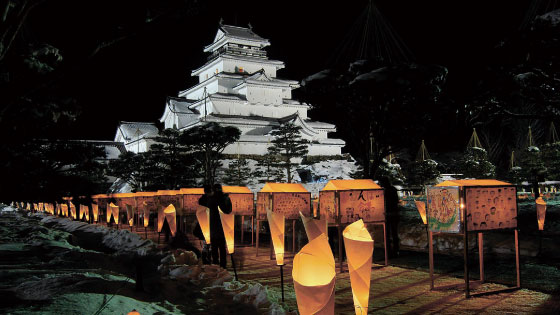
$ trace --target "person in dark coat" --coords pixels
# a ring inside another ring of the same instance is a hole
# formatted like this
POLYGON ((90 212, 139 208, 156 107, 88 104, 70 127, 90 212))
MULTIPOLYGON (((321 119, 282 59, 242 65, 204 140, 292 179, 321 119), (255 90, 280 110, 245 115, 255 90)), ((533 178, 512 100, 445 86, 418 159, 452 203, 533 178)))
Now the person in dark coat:
POLYGON ((199 204, 210 209, 210 238, 211 244, 212 262, 215 264, 219 264, 222 268, 226 268, 227 264, 227 260, 226 243, 222 225, 218 208, 219 208, 226 214, 232 213, 232 204, 228 195, 223 193, 222 188, 220 184, 215 184, 213 187, 205 186, 205 193, 199 200, 199 204))
POLYGON ((388 177, 383 177, 379 180, 379 184, 384 188, 385 208, 386 212, 387 232, 387 241, 389 256, 392 257, 399 257, 399 242, 398 227, 400 219, 399 211, 398 207, 399 199, 398 195, 397 190, 394 186, 392 186, 388 177))

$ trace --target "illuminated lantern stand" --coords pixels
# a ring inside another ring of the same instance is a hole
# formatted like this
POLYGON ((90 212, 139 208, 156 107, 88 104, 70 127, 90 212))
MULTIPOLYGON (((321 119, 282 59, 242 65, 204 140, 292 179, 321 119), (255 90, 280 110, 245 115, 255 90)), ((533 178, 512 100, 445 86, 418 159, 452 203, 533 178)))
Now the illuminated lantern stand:
POLYGON ((299 313, 302 315, 323 314, 334 314, 335 285, 336 275, 334 257, 326 236, 327 235, 320 235, 304 246, 294 257, 292 275, 299 313))
POLYGON ((238 279, 234 258, 233 256, 235 247, 235 240, 234 242, 235 233, 234 229, 235 223, 235 214, 231 213, 231 214, 224 214, 218 206, 221 221, 223 229, 227 247, 227 251, 231 258, 232 262, 232 268, 233 266, 236 282, 238 279))
POLYGON ((93 200, 92 209, 93 213, 94 211, 94 221, 98 222, 102 222, 102 218, 105 213, 105 217, 109 216, 109 213, 107 212, 108 208, 108 201, 110 196, 105 194, 98 194, 96 195, 92 195, 91 198, 93 200), (95 208, 93 207, 93 203, 97 205, 97 219, 95 219, 95 208), (103 212, 104 210, 105 212, 104 214, 103 212))
POLYGON ((539 197, 536 201, 537 216, 538 226, 539 231, 543 231, 544 230, 544 226, 546 213, 546 209, 547 205, 546 201, 544 201, 542 197, 539 197))
POLYGON ((429 238, 429 234, 427 222, 426 205, 427 204, 423 201, 419 200, 416 200, 414 201, 417 209, 421 217, 423 223, 425 227, 427 236, 427 241, 429 238))
POLYGON ((91 206, 92 206, 93 222, 96 223, 98 222, 99 214, 99 208, 97 203, 92 203, 91 206))
MULTIPOLYGON (((292 251, 296 253, 296 221, 300 219, 299 212, 312 214, 311 193, 304 188, 302 184, 288 183, 266 183, 264 187, 257 193, 257 197, 256 248, 256 256, 258 256, 259 246, 259 238, 260 222, 268 219, 267 211, 283 214, 285 220, 292 220, 292 251)), ((270 259, 273 259, 272 254, 273 250, 271 244, 270 251, 270 259)))
POLYGON ((115 222, 118 230, 119 226, 119 207, 112 202, 107 205, 107 223, 111 223, 110 222, 112 216, 115 222))
POLYGON ((345 227, 343 235, 350 277, 356 315, 366 315, 368 310, 372 262, 372 258, 374 247, 374 242, 369 232, 361 219, 345 227))
POLYGON ((210 229, 209 208, 205 207, 206 206, 199 205, 197 210, 196 212, 196 216, 200 226, 202 233, 207 244, 210 245, 211 243, 210 233, 210 229))
POLYGON ((283 272, 284 258, 285 251, 284 246, 285 224, 285 216, 281 213, 275 213, 267 209, 267 216, 270 228, 271 237, 274 249, 275 256, 277 264, 280 267, 281 283, 282 301, 284 301, 283 272))
MULTIPOLYGON (((166 220, 169 226, 172 236, 176 236, 175 235, 177 231, 176 220, 176 210, 173 204, 169 204, 165 209, 161 209, 159 214, 158 212, 158 233, 160 233, 161 233, 163 226, 165 220, 166 220)), ((158 235, 158 244, 159 242, 159 234, 158 235)))
MULTIPOLYGON (((183 198, 181 194, 180 190, 158 190, 156 193, 156 200, 158 208, 158 223, 159 221, 159 213, 162 213, 163 208, 168 207, 171 203, 174 207, 175 211, 175 222, 173 223, 175 227, 175 231, 174 233, 178 230, 183 230, 182 224, 183 208, 183 198), (176 223, 179 222, 179 224, 176 223)), ((168 221, 168 223, 171 227, 171 222, 168 221)), ((158 243, 159 241, 159 234, 158 236, 158 243)))
POLYGON ((136 202, 138 214, 139 225, 144 227, 145 234, 145 238, 148 239, 147 233, 147 229, 149 225, 150 221, 150 217, 151 209, 157 209, 155 198, 156 194, 155 192, 137 192, 134 197, 136 202), (142 217, 142 220, 139 218, 142 217))
POLYGON ((250 216, 251 220, 251 245, 253 245, 253 241, 254 227, 253 223, 254 221, 254 195, 252 191, 248 188, 243 186, 223 186, 222 189, 225 194, 228 194, 232 204, 232 213, 241 217, 241 230, 240 228, 241 236, 241 244, 244 240, 244 235, 243 224, 245 220, 245 216, 250 216))
POLYGON ((427 198, 427 220, 429 231, 429 261, 431 282, 429 287, 434 290, 433 263, 433 236, 443 234, 463 236, 464 252, 464 270, 465 292, 466 298, 477 295, 520 289, 519 248, 517 221, 518 212, 516 187, 508 183, 495 180, 474 180, 456 180, 443 182, 428 189, 427 198), (483 231, 487 231, 513 229, 515 238, 516 269, 517 277, 516 286, 496 291, 470 294, 468 236, 469 232, 478 232, 478 243, 480 274, 480 282, 484 283, 483 231))
POLYGON ((542 197, 540 197, 536 199, 537 220, 539 232, 539 252, 538 250, 539 256, 542 250, 542 231, 544 230, 544 226, 546 213, 546 209, 547 205, 546 201, 544 201, 542 197))
POLYGON ((69 201, 69 205, 72 218, 75 220, 77 219, 76 207, 75 206, 71 201, 69 201))
POLYGON ((309 243, 314 239, 322 234, 327 235, 327 228, 328 228, 326 216, 324 216, 320 219, 315 219, 311 217, 306 217, 300 212, 300 216, 304 225, 304 226, 309 243))
POLYGON ((384 238, 384 265, 388 266, 387 240, 384 191, 383 188, 370 179, 362 179, 358 180, 331 180, 327 184, 319 193, 319 208, 321 217, 326 216, 329 224, 338 228, 339 260, 339 264, 340 272, 343 272, 343 251, 342 247, 343 239, 342 233, 344 225, 352 223, 361 219, 366 223, 374 225, 382 225, 384 238))

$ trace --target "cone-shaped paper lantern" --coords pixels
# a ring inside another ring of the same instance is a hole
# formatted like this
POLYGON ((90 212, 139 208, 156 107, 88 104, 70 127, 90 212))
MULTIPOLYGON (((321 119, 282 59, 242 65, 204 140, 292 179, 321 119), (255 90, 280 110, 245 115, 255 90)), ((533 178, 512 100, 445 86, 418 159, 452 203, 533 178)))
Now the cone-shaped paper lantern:
POLYGON ((143 215, 144 227, 148 227, 149 223, 149 220, 150 210, 147 206, 147 204, 144 200, 143 205, 144 205, 143 210, 143 215))
POLYGON ((370 284, 372 261, 373 247, 374 243, 362 220, 361 219, 346 227, 343 232, 344 243, 347 257, 355 310, 357 315, 364 315, 368 313, 368 304, 370 288, 370 284))
MULTIPOLYGON (((163 210, 163 214, 165 215, 165 219, 167 220, 167 224, 169 224, 169 228, 171 231, 171 235, 175 236, 175 233, 177 233, 177 210, 176 212, 175 207, 173 204, 169 204, 169 206, 163 210)), ((163 220, 162 222, 162 228, 163 226, 163 220)))
POLYGON ((129 226, 133 226, 134 220, 134 210, 132 206, 127 204, 126 206, 127 218, 129 226))
POLYGON ((425 202, 416 200, 415 199, 415 203, 419 213, 422 219, 424 225, 428 224, 427 223, 426 212, 426 206, 425 202))
POLYGON ((92 208, 93 218, 94 222, 98 222, 98 213, 99 215, 98 205, 96 204, 92 204, 92 208))
POLYGON ((89 211, 88 207, 84 205, 80 205, 80 219, 83 219, 85 217, 88 222, 89 220, 89 211))
POLYGON ((110 222, 111 215, 117 225, 119 222, 119 207, 113 203, 112 202, 108 205, 107 218, 107 222, 110 222))
POLYGON ((70 203, 70 209, 71 215, 73 219, 77 219, 76 207, 75 206, 71 201, 70 203))
POLYGON ((327 220, 325 215, 320 220, 309 217, 305 217, 301 212, 299 212, 304 225, 304 226, 309 242, 322 234, 327 235, 327 220))
POLYGON ((68 214, 68 206, 66 204, 62 204, 60 205, 61 211, 62 216, 66 216, 67 218, 68 214))
POLYGON ((537 214, 538 226, 539 230, 543 230, 544 228, 545 219, 546 211, 546 203, 541 196, 536 201, 537 214))
POLYGON ((325 235, 320 235, 302 248, 294 257, 292 274, 299 313, 302 315, 313 314, 334 314, 335 273, 335 264, 334 257, 325 235))
POLYGON ((279 213, 274 213, 267 209, 267 216, 270 228, 271 237, 272 241, 272 245, 274 246, 274 250, 276 258, 277 265, 284 265, 284 245, 285 223, 285 218, 283 214, 279 213))
POLYGON ((210 234, 209 215, 209 208, 202 206, 198 206, 196 213, 196 216, 200 226, 202 232, 207 244, 211 244, 210 234))
POLYGON ((233 254, 234 252, 234 227, 235 217, 233 213, 229 214, 226 214, 222 212, 220 208, 219 207, 219 211, 222 225, 224 232, 227 248, 227 250, 229 254, 233 254))

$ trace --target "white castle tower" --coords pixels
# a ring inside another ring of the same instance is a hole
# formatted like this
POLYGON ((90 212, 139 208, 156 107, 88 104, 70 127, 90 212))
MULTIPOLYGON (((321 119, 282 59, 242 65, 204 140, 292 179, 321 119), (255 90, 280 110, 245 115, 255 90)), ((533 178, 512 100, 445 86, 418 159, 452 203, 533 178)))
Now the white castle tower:
POLYGON ((300 87, 297 81, 277 79, 277 71, 284 68, 284 62, 269 59, 264 48, 270 45, 270 42, 254 33, 251 28, 247 28, 225 25, 220 25, 213 42, 203 49, 210 54, 207 63, 192 72, 192 76, 198 76, 199 84, 178 93, 178 97, 168 97, 163 115, 160 120, 166 128, 176 128, 180 130, 187 130, 195 126, 209 122, 214 122, 227 126, 240 128, 241 136, 238 142, 227 147, 223 153, 230 154, 253 154, 262 155, 266 153, 271 140, 270 131, 276 126, 289 121, 302 127, 301 131, 302 137, 311 141, 309 148, 309 155, 339 155, 345 143, 342 139, 328 139, 328 133, 336 131, 335 124, 313 121, 306 115, 310 106, 292 99, 292 90, 300 87))

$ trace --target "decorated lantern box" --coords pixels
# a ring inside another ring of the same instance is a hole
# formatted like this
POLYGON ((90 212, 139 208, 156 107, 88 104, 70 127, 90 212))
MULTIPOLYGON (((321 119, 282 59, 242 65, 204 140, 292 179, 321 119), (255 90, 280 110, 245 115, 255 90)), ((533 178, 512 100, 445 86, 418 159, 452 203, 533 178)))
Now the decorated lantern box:
POLYGON ((513 228, 517 228, 517 212, 516 187, 510 183, 494 180, 456 180, 443 182, 428 189, 427 198, 427 219, 429 229, 433 232, 458 233, 463 232, 466 226, 467 231, 480 231, 513 228))
POLYGON ((175 208, 177 214, 180 215, 182 214, 183 202, 183 197, 180 190, 159 190, 156 192, 157 198, 158 208, 165 208, 172 204, 175 208))
POLYGON ((250 189, 246 187, 240 186, 223 186, 223 192, 229 195, 232 205, 232 213, 236 215, 249 216, 254 215, 254 195, 250 189))
POLYGON ((361 219, 365 222, 380 222, 385 220, 384 190, 371 179, 363 179, 361 180, 330 180, 327 184, 319 193, 319 210, 321 216, 326 215, 329 223, 339 223, 337 219, 340 218, 340 223, 351 223, 361 219))
POLYGON ((305 215, 310 216, 312 212, 311 205, 311 194, 301 184, 281 183, 266 183, 260 192, 257 193, 257 219, 262 220, 267 220, 267 209, 269 209, 273 212, 278 213, 282 213, 285 217, 285 219, 299 219, 299 212, 301 212, 305 215))
POLYGON ((136 201, 137 208, 136 206, 137 212, 143 219, 143 226, 146 227, 149 225, 149 221, 150 213, 157 213, 156 192, 138 192, 133 195, 136 201))
POLYGON ((126 216, 126 220, 122 223, 126 223, 132 226, 134 222, 134 213, 136 210, 136 204, 135 193, 119 193, 113 194, 113 198, 116 200, 116 204, 119 208, 119 215, 126 216))
POLYGON ((183 210, 185 214, 190 215, 195 215, 199 204, 198 202, 201 196, 205 194, 203 188, 181 188, 180 193, 182 198, 183 206, 183 210))

